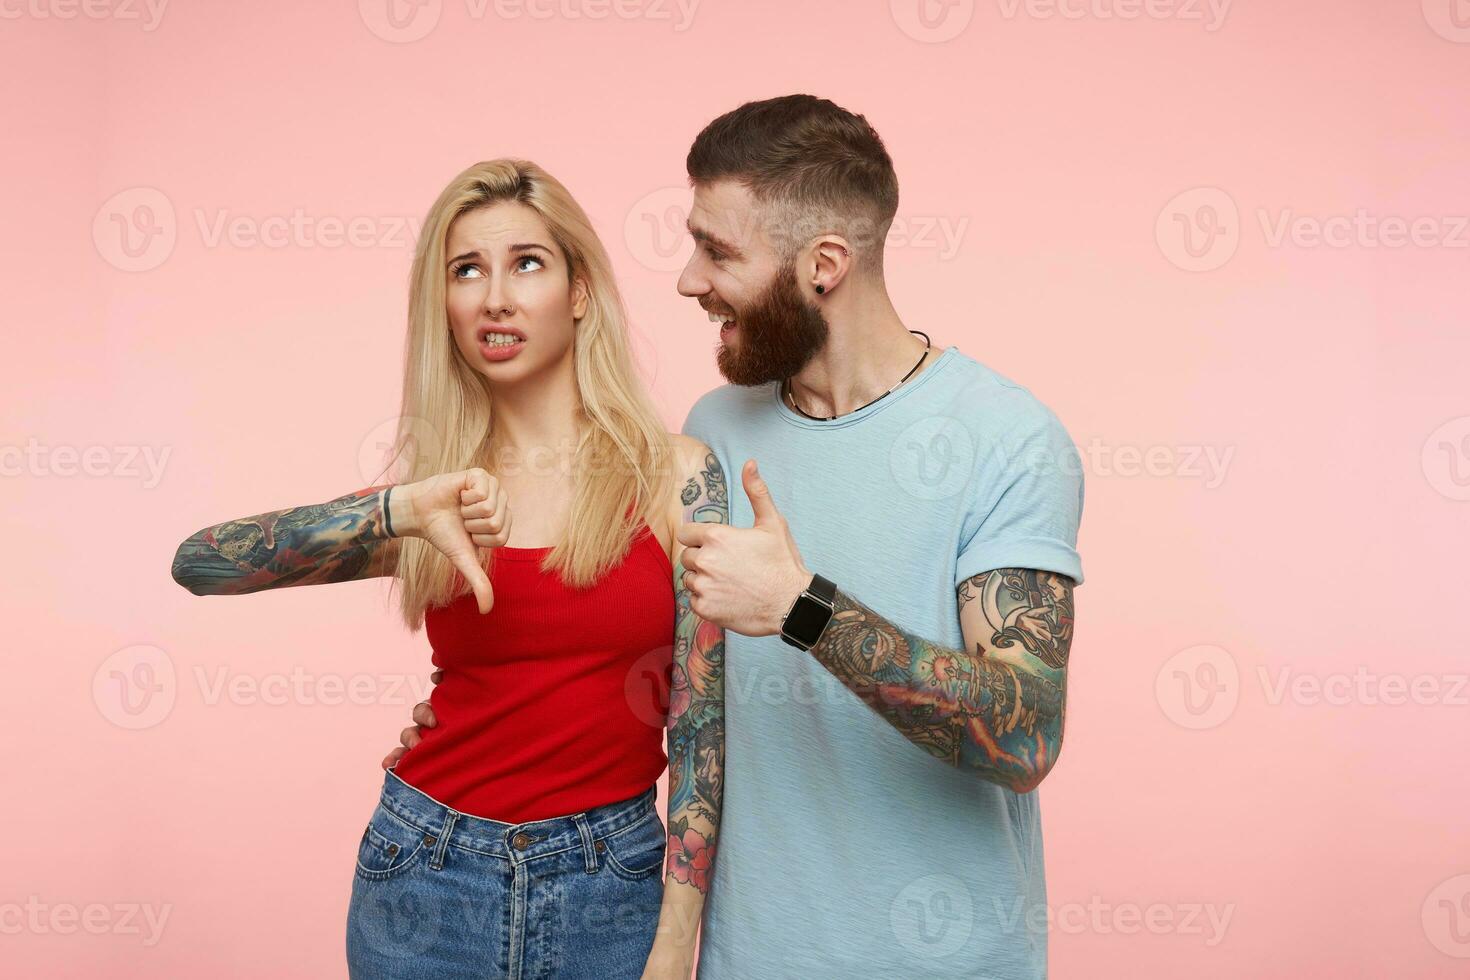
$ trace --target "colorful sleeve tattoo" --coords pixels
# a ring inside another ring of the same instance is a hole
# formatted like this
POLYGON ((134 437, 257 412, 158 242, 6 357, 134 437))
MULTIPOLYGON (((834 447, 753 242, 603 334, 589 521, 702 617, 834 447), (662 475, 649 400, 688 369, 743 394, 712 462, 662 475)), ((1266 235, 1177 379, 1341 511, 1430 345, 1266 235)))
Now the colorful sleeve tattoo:
POLYGON ((839 589, 833 619, 811 654, 903 735, 936 757, 1021 793, 1035 788, 1050 770, 1059 755, 1063 730, 1067 664, 1073 631, 1073 582, 1069 577, 1047 571, 1009 568, 986 571, 964 581, 956 590, 964 641, 974 652, 946 648, 899 628, 839 589))
POLYGON ((172 564, 173 579, 195 595, 235 595, 288 586, 330 583, 390 574, 393 552, 382 505, 384 485, 361 489, 325 503, 296 507, 226 522, 198 531, 179 546, 172 564))
MULTIPOLYGON (((669 843, 666 860, 666 879, 686 883, 707 894, 713 869, 722 800, 724 757, 724 630, 700 618, 691 609, 689 594, 683 583, 685 569, 681 558, 674 570, 676 621, 667 739, 669 748, 669 843)), ((714 454, 707 454, 697 475, 690 477, 682 490, 683 522, 729 523, 726 487, 723 471, 714 454)))

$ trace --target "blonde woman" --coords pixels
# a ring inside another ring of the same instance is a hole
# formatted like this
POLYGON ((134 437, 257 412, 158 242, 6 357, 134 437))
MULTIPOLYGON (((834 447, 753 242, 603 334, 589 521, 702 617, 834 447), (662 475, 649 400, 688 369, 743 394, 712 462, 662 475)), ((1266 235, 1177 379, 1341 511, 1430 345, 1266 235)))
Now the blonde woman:
POLYGON ((474 165, 446 186, 427 217, 413 263, 400 431, 393 456, 403 477, 328 501, 230 521, 200 531, 179 546, 173 578, 196 595, 234 595, 281 587, 391 576, 409 629, 425 628, 441 678, 431 698, 438 724, 387 772, 381 798, 361 834, 347 926, 347 958, 352 977, 687 977, 715 851, 723 771, 723 631, 692 613, 676 529, 686 521, 729 523, 725 477, 705 444, 664 430, 633 369, 622 304, 605 250, 584 213, 561 184, 531 162, 501 159, 474 165), (655 780, 669 766, 668 829, 655 807, 655 780))

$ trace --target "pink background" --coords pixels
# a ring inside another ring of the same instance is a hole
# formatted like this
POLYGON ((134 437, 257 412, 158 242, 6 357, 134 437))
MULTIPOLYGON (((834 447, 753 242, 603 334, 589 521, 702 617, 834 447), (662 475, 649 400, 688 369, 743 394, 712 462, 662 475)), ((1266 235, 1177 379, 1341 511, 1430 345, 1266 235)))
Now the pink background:
POLYGON ((176 3, 151 25, 145 7, 6 6, 0 58, 7 93, 0 188, 8 350, 1 360, 8 640, 0 709, 11 736, 0 896, 0 956, 13 976, 343 976, 343 925, 357 840, 383 779, 379 767, 429 670, 426 638, 402 630, 379 582, 201 600, 172 583, 167 565, 182 538, 218 520, 328 499, 368 483, 363 464, 397 408, 410 233, 444 183, 469 162, 510 154, 536 159, 577 193, 607 242, 636 322, 639 357, 670 427, 717 378, 708 319, 674 290, 682 219, 684 153, 703 123, 745 100, 809 90, 867 115, 888 143, 903 195, 889 257, 890 289, 907 323, 1021 381, 1059 414, 1084 456, 1088 480, 1066 751, 1043 794, 1054 976, 1451 977, 1470 971, 1470 691, 1461 610, 1470 474, 1467 313, 1470 9, 1463 0, 1245 2, 1157 4, 1126 19, 1127 0, 1071 0, 1067 17, 1038 2, 887 3, 700 2, 688 24, 672 0, 599 8, 590 0, 535 6, 428 2, 396 33, 379 3, 176 3), (1418 219, 1421 241, 1391 247, 1363 223, 1418 219), (266 245, 249 236, 299 212, 313 224, 266 245), (1313 239, 1312 224, 1363 214, 1336 246, 1313 239), (282 693, 284 704, 215 686, 232 677, 282 693), (368 703, 322 704, 360 674, 368 703), (358 245, 339 243, 320 221, 363 225, 358 245), (122 908, 168 915, 159 934, 122 908))

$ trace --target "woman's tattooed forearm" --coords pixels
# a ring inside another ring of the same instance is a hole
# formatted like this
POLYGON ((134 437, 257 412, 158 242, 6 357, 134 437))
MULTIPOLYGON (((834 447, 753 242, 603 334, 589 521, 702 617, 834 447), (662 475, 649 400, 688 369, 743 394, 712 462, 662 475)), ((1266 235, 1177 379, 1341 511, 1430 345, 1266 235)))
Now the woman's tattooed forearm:
POLYGON ((291 508, 230 521, 201 530, 180 544, 172 564, 173 579, 196 595, 224 595, 245 594, 277 587, 345 581, 386 573, 383 562, 389 538, 381 505, 382 486, 365 488, 324 503, 291 508))
MULTIPOLYGON (((708 893, 714 862, 723 795, 724 743, 724 630, 694 614, 683 580, 685 569, 681 557, 674 569, 676 620, 668 723, 669 767, 669 839, 666 861, 666 878, 691 885, 703 893, 708 893)), ((708 454, 698 477, 691 477, 681 493, 684 522, 728 523, 728 509, 723 472, 714 454, 708 454)))
POLYGON ((947 648, 902 630, 839 589, 833 620, 812 653, 835 675, 911 741, 950 764, 978 770, 985 777, 1022 793, 1035 787, 1048 772, 1059 754, 1064 720, 1066 668, 1073 627, 1072 580, 1054 573, 1023 569, 1002 569, 974 575, 958 588, 960 610, 975 602, 986 634, 972 652, 947 648))

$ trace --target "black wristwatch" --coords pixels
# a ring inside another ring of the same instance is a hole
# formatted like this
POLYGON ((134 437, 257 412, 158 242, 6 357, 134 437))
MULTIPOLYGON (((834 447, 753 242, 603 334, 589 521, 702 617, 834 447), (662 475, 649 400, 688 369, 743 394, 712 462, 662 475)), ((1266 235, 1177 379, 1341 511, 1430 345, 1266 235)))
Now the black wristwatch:
POLYGON ((781 637, 785 642, 802 650, 809 650, 818 642, 834 613, 836 585, 819 574, 814 574, 811 582, 802 593, 798 595, 785 615, 781 625, 781 637))

